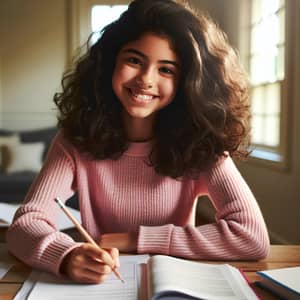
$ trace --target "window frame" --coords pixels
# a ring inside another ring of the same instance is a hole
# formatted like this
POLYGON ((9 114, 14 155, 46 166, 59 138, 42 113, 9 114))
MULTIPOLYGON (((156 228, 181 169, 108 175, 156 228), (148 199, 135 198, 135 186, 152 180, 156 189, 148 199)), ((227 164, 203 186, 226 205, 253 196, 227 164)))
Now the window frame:
POLYGON ((77 57, 84 53, 86 48, 82 46, 84 46, 86 42, 92 31, 91 28, 91 13, 93 5, 129 5, 131 0, 115 0, 112 4, 112 0, 70 0, 66 2, 66 8, 67 13, 66 18, 66 22, 67 50, 66 49, 67 66, 71 66, 73 57, 77 57))
MULTIPOLYGON (((285 20, 285 52, 284 56, 285 64, 285 76, 283 80, 279 81, 280 87, 280 127, 279 125, 280 133, 278 151, 276 152, 272 151, 267 147, 254 147, 251 145, 250 150, 251 152, 246 163, 274 169, 281 171, 286 171, 290 170, 292 133, 290 129, 293 125, 292 112, 293 86, 292 79, 293 70, 292 59, 295 57, 292 45, 293 38, 296 33, 294 29, 293 22, 295 21, 294 2, 285 0, 285 11, 286 15, 285 20)), ((240 6, 241 14, 239 23, 240 33, 239 49, 241 53, 242 62, 249 74, 250 68, 250 49, 251 45, 250 41, 251 11, 251 1, 241 1, 240 6), (246 38, 241 37, 246 34, 246 38)))

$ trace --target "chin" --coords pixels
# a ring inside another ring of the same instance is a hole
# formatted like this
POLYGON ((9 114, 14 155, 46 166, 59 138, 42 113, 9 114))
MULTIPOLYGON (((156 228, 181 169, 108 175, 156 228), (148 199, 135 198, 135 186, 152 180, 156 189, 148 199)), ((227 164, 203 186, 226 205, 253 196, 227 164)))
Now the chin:
POLYGON ((147 118, 154 114, 155 112, 151 110, 144 109, 138 108, 127 108, 126 111, 127 115, 132 118, 137 118, 142 119, 147 118))
POLYGON ((146 119, 150 117, 151 115, 152 117, 152 113, 129 113, 129 115, 131 118, 138 119, 146 119))

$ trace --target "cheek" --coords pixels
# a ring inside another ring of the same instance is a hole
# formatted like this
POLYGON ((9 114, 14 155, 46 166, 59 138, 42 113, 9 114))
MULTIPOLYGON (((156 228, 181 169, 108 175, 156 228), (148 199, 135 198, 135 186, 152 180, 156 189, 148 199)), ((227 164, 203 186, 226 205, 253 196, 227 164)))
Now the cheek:
POLYGON ((124 68, 120 67, 121 66, 116 66, 116 67, 113 74, 112 79, 112 85, 113 89, 117 96, 119 96, 119 94, 122 88, 122 86, 126 80, 126 73, 124 72, 124 68))
POLYGON ((170 97, 172 98, 176 95, 178 83, 173 80, 170 80, 161 85, 161 91, 166 97, 170 97))
POLYGON ((132 67, 131 69, 129 66, 120 64, 121 65, 117 65, 114 71, 113 78, 113 80, 119 83, 123 83, 128 81, 129 80, 135 75, 135 72, 132 67))
POLYGON ((115 70, 112 77, 112 87, 115 94, 117 94, 118 86, 117 82, 118 83, 119 82, 118 75, 115 70))

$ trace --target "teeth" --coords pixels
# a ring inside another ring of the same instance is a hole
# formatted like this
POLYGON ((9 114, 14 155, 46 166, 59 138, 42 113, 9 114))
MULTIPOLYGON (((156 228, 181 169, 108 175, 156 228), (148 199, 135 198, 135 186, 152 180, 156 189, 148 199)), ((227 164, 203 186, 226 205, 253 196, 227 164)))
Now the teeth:
POLYGON ((153 96, 149 95, 140 94, 136 94, 132 93, 134 97, 140 100, 144 100, 147 101, 152 100, 153 96))

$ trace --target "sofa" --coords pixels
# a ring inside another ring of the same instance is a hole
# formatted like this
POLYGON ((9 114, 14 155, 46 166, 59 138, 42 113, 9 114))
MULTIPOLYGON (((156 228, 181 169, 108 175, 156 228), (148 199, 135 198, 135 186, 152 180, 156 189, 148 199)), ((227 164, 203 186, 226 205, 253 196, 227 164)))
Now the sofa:
MULTIPOLYGON (((0 129, 0 202, 11 203, 21 203, 24 199, 27 192, 31 184, 38 173, 41 167, 53 138, 58 130, 55 126, 47 128, 31 130, 19 131, 0 129)), ((71 199, 68 200, 68 204, 74 208, 78 208, 77 197, 75 194, 71 199)))

